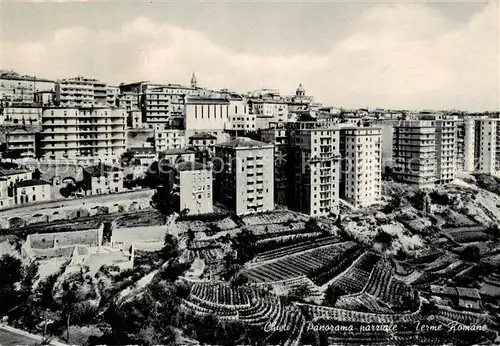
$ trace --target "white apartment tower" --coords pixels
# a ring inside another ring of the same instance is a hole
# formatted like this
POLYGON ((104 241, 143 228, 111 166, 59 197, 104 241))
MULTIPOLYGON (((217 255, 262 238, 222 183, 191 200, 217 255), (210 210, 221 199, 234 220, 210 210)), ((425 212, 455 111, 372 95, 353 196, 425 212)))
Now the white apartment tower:
POLYGON ((427 187, 431 186, 435 183, 437 174, 436 159, 436 121, 432 120, 401 120, 394 126, 393 145, 393 170, 395 175, 403 181, 410 183, 417 184, 422 187, 427 187))
POLYGON ((500 119, 488 118, 475 119, 474 151, 475 163, 475 170, 485 173, 492 174, 496 174, 496 172, 500 171, 500 128, 499 123, 500 119))
POLYGON ((159 86, 146 88, 141 95, 141 109, 143 113, 143 118, 148 123, 168 123, 174 118, 184 116, 184 101, 185 97, 201 97, 210 95, 211 91, 204 89, 187 87, 176 84, 170 84, 159 86))
POLYGON ((175 167, 175 172, 173 189, 172 193, 177 203, 178 211, 180 212, 187 210, 189 215, 208 214, 213 212, 212 174, 212 172, 209 167, 197 162, 188 161, 177 164, 175 167))
POLYGON ((292 209, 314 216, 325 216, 332 213, 338 215, 339 207, 340 153, 339 128, 332 124, 312 121, 294 123, 290 131, 290 157, 293 167, 292 187, 294 199, 289 201, 292 209))
POLYGON ((62 159, 69 158, 117 161, 126 148, 126 110, 117 108, 63 108, 52 107, 44 109, 42 117, 41 146, 41 157, 48 159, 62 159))
POLYGON ((381 129, 370 127, 346 127, 341 129, 340 134, 340 152, 342 157, 341 166, 340 197, 357 207, 365 207, 376 203, 381 200, 381 129))
POLYGON ((457 151, 457 118, 452 116, 443 116, 436 120, 436 168, 437 166, 436 175, 437 173, 436 180, 438 184, 446 184, 451 182, 454 180, 456 173, 456 163, 457 159, 456 155, 457 151))
POLYGON ((216 198, 223 204, 230 209, 241 215, 270 211, 274 210, 274 145, 240 137, 215 146, 216 157, 213 162, 216 170, 216 182, 217 186, 216 193, 216 198))
POLYGON ((77 107, 75 108, 96 106, 103 107, 109 106, 110 107, 115 105, 117 96, 117 87, 108 87, 106 83, 93 79, 85 78, 80 76, 73 78, 65 79, 57 81, 55 85, 55 99, 56 105, 64 107, 77 107))

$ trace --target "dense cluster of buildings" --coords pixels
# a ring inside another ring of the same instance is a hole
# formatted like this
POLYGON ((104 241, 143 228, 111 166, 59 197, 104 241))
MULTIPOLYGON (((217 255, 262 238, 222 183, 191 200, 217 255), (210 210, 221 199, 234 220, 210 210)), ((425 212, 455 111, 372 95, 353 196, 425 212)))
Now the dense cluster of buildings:
MULTIPOLYGON (((338 215, 339 203, 342 199, 356 207, 363 207, 380 202, 382 174, 389 172, 395 179, 424 187, 452 182, 458 172, 482 172, 494 174, 500 171, 499 114, 466 114, 458 112, 419 112, 358 109, 350 110, 325 107, 306 94, 304 87, 300 83, 294 95, 282 95, 276 90, 266 89, 240 94, 227 90, 212 90, 200 87, 194 73, 189 86, 141 82, 112 86, 98 80, 80 77, 53 81, 3 71, 0 75, 0 126, 4 129, 7 152, 16 152, 20 158, 39 160, 76 160, 84 165, 84 178, 92 194, 123 192, 123 173, 118 165, 123 154, 129 152, 139 164, 146 166, 161 159, 171 168, 170 181, 171 193, 179 210, 187 210, 192 214, 211 213, 216 202, 240 214, 272 211, 277 204, 314 216, 338 215)), ((33 197, 28 196, 22 201, 31 201, 33 197)))

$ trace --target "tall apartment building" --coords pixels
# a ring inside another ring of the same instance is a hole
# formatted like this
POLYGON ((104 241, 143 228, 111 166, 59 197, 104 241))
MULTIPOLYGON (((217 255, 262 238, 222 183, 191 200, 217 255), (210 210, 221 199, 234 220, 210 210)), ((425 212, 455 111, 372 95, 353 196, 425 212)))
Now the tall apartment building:
POLYGON ((155 148, 157 152, 159 152, 171 149, 180 149, 184 148, 187 144, 185 130, 170 129, 169 126, 161 124, 155 124, 154 129, 154 138, 155 148))
POLYGON ((340 152, 342 157, 341 166, 340 191, 340 197, 351 203, 356 207, 362 207, 371 205, 381 200, 381 129, 372 127, 343 127, 340 132, 340 152))
POLYGON ((226 125, 226 129, 231 135, 238 136, 242 136, 249 132, 256 131, 256 119, 255 115, 250 113, 249 107, 246 99, 239 95, 231 94, 226 96, 229 102, 229 124, 226 125))
POLYGON ((410 183, 417 184, 422 187, 432 186, 435 182, 437 177, 436 142, 436 124, 435 120, 401 120, 394 126, 393 143, 393 170, 395 175, 403 181, 410 183))
POLYGON ((169 84, 155 87, 149 87, 142 91, 141 95, 140 106, 143 113, 143 119, 148 123, 168 123, 172 118, 184 116, 184 97, 207 97, 213 93, 209 90, 193 87, 187 87, 176 84, 169 84))
POLYGON ((259 99, 253 99, 249 101, 251 108, 251 112, 255 117, 255 121, 256 129, 263 129, 268 128, 270 123, 283 122, 288 122, 288 104, 281 99, 267 99, 263 100, 259 99))
POLYGON ((289 175, 288 168, 289 167, 287 158, 289 146, 288 145, 288 131, 284 123, 272 123, 270 128, 262 129, 260 133, 260 140, 267 143, 273 144, 275 148, 274 169, 275 180, 274 183, 274 196, 276 204, 285 206, 289 203, 287 198, 288 194, 289 175))
POLYGON ((384 172, 387 167, 393 168, 393 142, 394 126, 397 122, 397 120, 391 119, 384 119, 371 122, 371 125, 381 129, 381 170, 384 172))
POLYGON ((111 161, 117 161, 126 148, 126 110, 118 108, 99 108, 95 107, 89 108, 58 108, 54 107, 44 109, 42 119, 41 145, 40 150, 42 157, 49 159, 75 158, 80 159, 99 159, 111 161))
POLYGON ((75 108, 96 106, 103 107, 113 107, 117 104, 116 99, 119 91, 118 87, 108 87, 106 83, 93 79, 77 76, 79 77, 70 78, 57 81, 55 85, 55 101, 56 105, 66 107, 77 107, 75 108))
POLYGON ((500 169, 500 125, 499 123, 500 119, 494 118, 482 118, 475 120, 474 146, 475 170, 485 173, 492 174, 496 174, 500 169))
POLYGON ((227 142, 216 145, 216 158, 214 162, 216 177, 216 198, 229 209, 240 215, 269 211, 274 210, 274 145, 261 142, 242 137, 234 139, 227 142))
POLYGON ((186 161, 178 164, 174 166, 174 178, 172 190, 177 212, 181 212, 186 209, 189 215, 209 214, 213 212, 212 170, 209 167, 200 163, 192 161, 186 161))
POLYGON ((457 172, 473 172, 475 169, 474 153, 475 143, 475 120, 473 119, 465 118, 457 122, 456 133, 456 138, 457 142, 456 149, 456 168, 457 172))
POLYGON ((339 128, 332 124, 324 122, 306 121, 300 121, 293 124, 290 133, 290 152, 289 157, 293 171, 292 181, 289 185, 294 198, 289 200, 289 208, 314 216, 325 216, 331 213, 338 215, 339 211, 340 152, 339 128))
POLYGON ((456 175, 456 163, 457 159, 456 155, 457 147, 457 118, 452 116, 440 116, 436 121, 436 165, 437 183, 444 184, 452 182, 456 175))

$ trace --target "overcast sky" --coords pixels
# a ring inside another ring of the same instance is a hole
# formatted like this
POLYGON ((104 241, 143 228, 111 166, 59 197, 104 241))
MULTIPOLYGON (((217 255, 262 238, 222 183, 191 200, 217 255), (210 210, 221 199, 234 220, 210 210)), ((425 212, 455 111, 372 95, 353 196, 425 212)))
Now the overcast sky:
POLYGON ((299 3, 283 2, 266 3, 245 1, 190 3, 142 2, 120 1, 68 3, 25 3, 0 1, 1 68, 54 79, 81 75, 101 79, 112 84, 142 80, 187 84, 194 71, 201 85, 210 88, 229 88, 240 92, 263 88, 276 88, 287 94, 293 92, 301 81, 307 92, 323 103, 342 107, 384 107, 418 109, 500 110, 499 33, 499 6, 497 1, 452 3, 442 2, 339 2, 335 3, 303 1, 299 3))

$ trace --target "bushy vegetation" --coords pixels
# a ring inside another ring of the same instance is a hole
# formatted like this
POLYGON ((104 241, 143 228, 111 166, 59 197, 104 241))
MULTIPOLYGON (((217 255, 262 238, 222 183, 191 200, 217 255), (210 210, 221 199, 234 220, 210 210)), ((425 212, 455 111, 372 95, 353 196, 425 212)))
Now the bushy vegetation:
POLYGON ((482 189, 486 190, 495 194, 500 195, 500 179, 494 176, 486 174, 481 173, 477 173, 472 175, 476 178, 476 185, 482 189))

